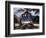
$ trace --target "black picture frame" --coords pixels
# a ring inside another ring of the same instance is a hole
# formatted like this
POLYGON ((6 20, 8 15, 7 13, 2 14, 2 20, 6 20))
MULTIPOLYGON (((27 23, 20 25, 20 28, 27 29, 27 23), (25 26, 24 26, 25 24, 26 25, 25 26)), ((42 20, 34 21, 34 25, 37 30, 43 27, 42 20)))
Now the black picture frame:
POLYGON ((44 19, 45 21, 44 17, 45 19, 45 4, 44 3, 40 3, 30 2, 32 3, 28 2, 23 2, 11 1, 5 1, 5 37, 9 37, 22 36, 28 36, 32 35, 30 36, 35 35, 44 35, 45 33, 45 24, 44 19), (36 33, 29 33, 17 34, 10 34, 10 4, 17 4, 30 5, 35 5, 42 6, 43 7, 42 14, 43 12, 42 18, 43 16, 43 21, 42 24, 43 25, 42 29, 43 27, 42 32, 36 33))

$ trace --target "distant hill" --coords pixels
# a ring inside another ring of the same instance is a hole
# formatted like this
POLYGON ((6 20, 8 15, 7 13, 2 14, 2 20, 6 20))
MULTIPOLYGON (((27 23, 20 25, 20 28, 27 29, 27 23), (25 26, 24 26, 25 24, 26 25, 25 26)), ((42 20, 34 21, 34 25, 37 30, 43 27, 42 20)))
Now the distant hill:
POLYGON ((39 16, 32 16, 32 21, 35 23, 39 23, 39 16))

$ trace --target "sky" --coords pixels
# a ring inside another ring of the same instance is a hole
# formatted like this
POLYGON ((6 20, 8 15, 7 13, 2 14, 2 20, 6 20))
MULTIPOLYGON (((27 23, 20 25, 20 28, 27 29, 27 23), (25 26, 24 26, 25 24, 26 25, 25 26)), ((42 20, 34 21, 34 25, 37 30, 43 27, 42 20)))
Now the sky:
MULTIPOLYGON (((14 8, 14 14, 19 17, 25 12, 25 9, 22 10, 24 11, 17 11, 23 8, 14 8)), ((32 16, 39 16, 39 12, 36 14, 35 15, 36 9, 34 12, 33 10, 28 12, 31 13, 32 16)))

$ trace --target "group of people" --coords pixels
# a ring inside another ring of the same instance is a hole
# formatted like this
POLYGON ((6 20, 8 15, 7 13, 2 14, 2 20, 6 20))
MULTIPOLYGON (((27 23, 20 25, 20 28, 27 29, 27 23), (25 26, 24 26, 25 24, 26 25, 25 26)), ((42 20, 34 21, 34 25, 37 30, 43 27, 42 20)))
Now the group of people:
POLYGON ((15 29, 18 29, 16 28, 20 29, 32 28, 34 27, 32 20, 32 16, 31 13, 28 12, 28 9, 26 9, 26 11, 22 14, 20 18, 16 16, 14 16, 14 24, 18 23, 19 24, 21 24, 17 27, 15 27, 15 25, 14 26, 15 29), (26 22, 30 21, 30 23, 24 24, 22 24, 22 21, 25 21, 23 22, 28 21, 26 22))

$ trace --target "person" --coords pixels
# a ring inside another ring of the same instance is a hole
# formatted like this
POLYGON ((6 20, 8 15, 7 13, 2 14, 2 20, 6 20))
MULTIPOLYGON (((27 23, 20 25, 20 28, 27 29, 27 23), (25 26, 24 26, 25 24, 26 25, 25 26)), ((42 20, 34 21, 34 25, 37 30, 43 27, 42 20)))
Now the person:
POLYGON ((26 21, 32 21, 32 17, 31 13, 28 12, 28 9, 26 9, 25 13, 22 14, 22 16, 21 20, 26 21))
POLYGON ((34 27, 32 20, 32 16, 31 13, 28 12, 28 9, 26 9, 25 13, 22 14, 21 18, 21 22, 22 26, 21 28, 24 28, 22 27, 27 28, 31 28, 34 27), (24 21, 28 22, 23 24, 24 23, 22 23, 23 21, 26 22, 24 21))

